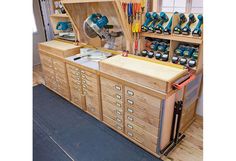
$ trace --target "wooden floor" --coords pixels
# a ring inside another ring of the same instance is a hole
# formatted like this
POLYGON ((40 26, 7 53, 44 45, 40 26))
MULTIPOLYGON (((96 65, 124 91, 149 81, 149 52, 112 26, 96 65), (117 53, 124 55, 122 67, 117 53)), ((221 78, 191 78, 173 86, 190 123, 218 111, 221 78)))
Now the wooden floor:
MULTIPOLYGON (((187 129, 185 133, 186 137, 183 140, 168 156, 169 157, 163 157, 162 159, 165 161, 202 161, 203 159, 203 121, 202 117, 198 116, 197 115, 196 119, 191 126, 187 129)), ((33 86, 37 85, 38 84, 43 84, 45 83, 42 75, 42 70, 40 65, 37 65, 33 67, 33 86)))

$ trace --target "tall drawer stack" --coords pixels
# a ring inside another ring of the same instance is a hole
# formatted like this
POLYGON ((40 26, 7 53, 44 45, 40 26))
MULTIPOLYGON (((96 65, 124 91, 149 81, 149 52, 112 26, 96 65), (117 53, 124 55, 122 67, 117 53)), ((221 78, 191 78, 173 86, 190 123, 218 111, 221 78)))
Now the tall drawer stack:
POLYGON ((129 138, 139 143, 151 151, 155 153, 157 148, 158 138, 158 134, 160 118, 160 114, 161 100, 157 98, 136 90, 127 86, 125 86, 120 83, 108 79, 101 76, 101 89, 102 101, 103 117, 103 121, 117 131, 124 134, 129 138))
POLYGON ((62 96, 69 100, 70 98, 70 93, 69 91, 67 77, 65 64, 64 62, 41 53, 40 56, 45 79, 45 82, 46 86, 60 94, 62 96))
POLYGON ((125 131, 126 135, 132 139, 133 139, 152 151, 156 152, 158 136, 159 121, 160 115, 161 100, 160 99, 141 92, 129 87, 125 86, 125 131))
POLYGON ((121 84, 114 81, 109 80, 103 77, 100 77, 101 81, 101 89, 102 101, 103 117, 103 121, 115 129, 119 132, 124 132, 124 112, 123 99, 124 101, 122 90, 124 89, 123 88, 121 84))
POLYGON ((85 70, 81 70, 81 73, 82 87, 85 97, 85 101, 88 114, 89 113, 95 117, 100 120, 101 118, 100 97, 99 99, 99 89, 98 84, 99 84, 98 80, 98 76, 96 74, 89 72, 85 70))
POLYGON ((67 70, 69 83, 71 95, 71 100, 74 104, 78 105, 79 108, 83 109, 83 103, 82 99, 83 93, 81 83, 81 70, 78 68, 71 65, 67 64, 67 70))

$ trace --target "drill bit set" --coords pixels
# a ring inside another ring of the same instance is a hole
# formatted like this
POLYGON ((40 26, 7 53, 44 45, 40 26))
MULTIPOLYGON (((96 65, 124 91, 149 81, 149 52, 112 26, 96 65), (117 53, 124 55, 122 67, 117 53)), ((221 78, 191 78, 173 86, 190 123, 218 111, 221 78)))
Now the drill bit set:
POLYGON ((196 66, 198 58, 199 52, 199 47, 198 45, 186 44, 181 43, 174 51, 173 57, 171 59, 172 63, 177 64, 183 65, 187 67, 194 68, 196 66))
POLYGON ((140 56, 151 58, 154 58, 158 60, 167 61, 169 60, 169 52, 170 42, 169 40, 165 40, 154 38, 146 37, 145 40, 145 49, 141 51, 140 56))

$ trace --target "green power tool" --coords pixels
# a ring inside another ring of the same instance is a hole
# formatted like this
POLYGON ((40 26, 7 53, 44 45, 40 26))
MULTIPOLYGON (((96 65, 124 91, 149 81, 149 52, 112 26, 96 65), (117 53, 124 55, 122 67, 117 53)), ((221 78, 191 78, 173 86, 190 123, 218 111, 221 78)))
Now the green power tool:
POLYGON ((181 25, 187 21, 186 16, 182 13, 180 13, 179 16, 179 20, 178 24, 174 27, 174 33, 177 34, 181 34, 182 30, 181 25))
POLYGON ((150 24, 151 23, 153 19, 150 13, 148 12, 147 11, 145 15, 146 19, 144 23, 141 27, 141 29, 143 32, 147 32, 150 24))
POLYGON ((196 22, 196 18, 195 18, 194 14, 190 13, 188 17, 189 17, 189 21, 188 22, 182 30, 182 34, 185 35, 189 35, 191 31, 191 27, 190 29, 191 24, 192 24, 196 22))
POLYGON ((198 16, 198 20, 199 20, 197 25, 193 31, 192 34, 193 36, 200 37, 202 33, 201 26, 203 23, 203 18, 202 14, 199 14, 198 16))
POLYGON ((156 30, 155 25, 156 27, 156 23, 160 21, 161 18, 160 17, 156 12, 153 12, 152 16, 153 20, 152 20, 151 24, 148 29, 149 32, 153 32, 153 34, 156 30))
POLYGON ((174 12, 174 14, 171 18, 169 22, 165 28, 163 32, 164 34, 169 35, 171 34, 171 29, 173 16, 179 12, 174 12))
POLYGON ((162 24, 169 21, 169 17, 163 12, 160 12, 160 16, 161 20, 158 24, 156 28, 156 32, 160 34, 162 33, 164 29, 162 25, 164 25, 162 24))

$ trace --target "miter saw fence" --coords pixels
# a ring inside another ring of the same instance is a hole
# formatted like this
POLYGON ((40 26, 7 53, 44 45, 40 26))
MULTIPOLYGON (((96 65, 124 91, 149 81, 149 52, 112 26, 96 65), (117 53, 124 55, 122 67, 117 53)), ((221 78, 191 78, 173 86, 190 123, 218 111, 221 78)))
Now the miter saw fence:
POLYGON ((94 38, 98 36, 105 41, 106 41, 105 47, 109 49, 114 49, 116 46, 115 42, 115 38, 120 37, 124 33, 120 31, 116 32, 113 31, 109 32, 109 29, 113 29, 113 25, 108 25, 108 18, 105 16, 103 16, 99 13, 95 13, 93 14, 92 14, 84 21, 83 28, 84 31, 86 36, 89 38, 94 38))

